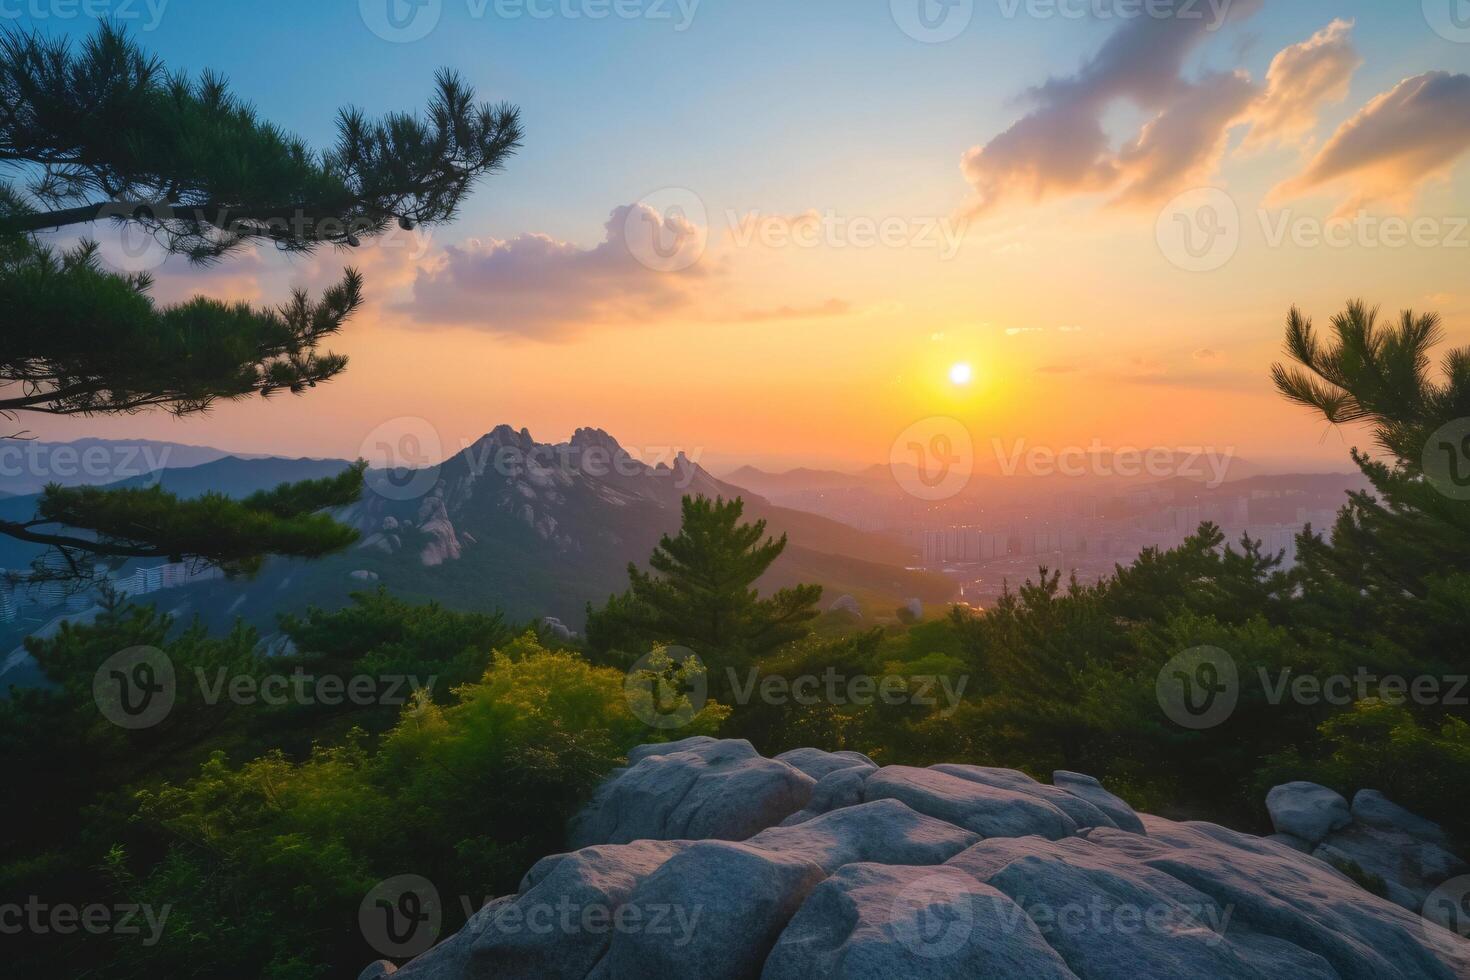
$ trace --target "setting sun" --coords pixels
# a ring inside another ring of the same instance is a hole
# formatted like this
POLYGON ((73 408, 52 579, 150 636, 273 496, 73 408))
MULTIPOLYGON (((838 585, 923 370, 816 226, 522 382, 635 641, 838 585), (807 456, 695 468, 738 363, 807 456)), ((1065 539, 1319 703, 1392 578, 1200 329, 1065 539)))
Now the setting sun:
POLYGON ((949 375, 950 381, 956 385, 968 385, 972 381, 973 373, 971 365, 967 363, 956 363, 950 368, 949 375))

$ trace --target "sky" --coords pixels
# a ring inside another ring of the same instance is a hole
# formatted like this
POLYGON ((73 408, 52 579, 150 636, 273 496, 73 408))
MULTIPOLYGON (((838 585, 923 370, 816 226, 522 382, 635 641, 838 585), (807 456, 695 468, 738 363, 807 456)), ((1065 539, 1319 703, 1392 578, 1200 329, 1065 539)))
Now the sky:
POLYGON ((428 101, 436 68, 456 68, 485 100, 518 105, 527 137, 504 171, 480 182, 454 223, 300 258, 248 250, 207 271, 114 241, 111 228, 94 230, 111 262, 153 271, 160 303, 205 294, 274 306, 298 286, 320 291, 351 265, 366 273, 369 304, 329 346, 351 358, 345 375, 305 395, 220 405, 202 418, 24 419, 38 437, 162 438, 247 452, 354 457, 410 438, 427 455, 450 455, 502 422, 555 442, 582 426, 599 426, 645 456, 676 448, 715 466, 855 466, 888 460, 909 433, 959 420, 978 446, 1216 448, 1282 469, 1348 469, 1347 447, 1369 443, 1362 430, 1336 430, 1278 397, 1268 380, 1293 303, 1323 325, 1351 299, 1444 314, 1448 346, 1470 342, 1470 23, 1459 0, 488 0, 151 0, 0 0, 0 22, 53 35, 85 36, 106 11, 176 71, 217 70, 266 117, 325 149, 339 108, 410 112, 428 101))

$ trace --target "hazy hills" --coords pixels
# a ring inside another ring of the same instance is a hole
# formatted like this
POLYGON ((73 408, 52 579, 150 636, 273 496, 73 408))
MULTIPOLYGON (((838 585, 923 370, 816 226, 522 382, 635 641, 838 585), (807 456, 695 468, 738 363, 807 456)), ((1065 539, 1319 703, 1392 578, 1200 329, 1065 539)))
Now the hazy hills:
MULTIPOLYGON (((683 457, 662 466, 648 466, 630 457, 605 431, 583 428, 564 444, 537 443, 528 432, 502 425, 462 452, 427 471, 371 472, 362 501, 337 515, 360 530, 363 539, 347 552, 316 562, 271 561, 256 579, 201 582, 149 595, 146 600, 221 629, 239 617, 271 633, 279 613, 345 604, 351 592, 380 585, 412 601, 436 601, 458 608, 501 609, 517 620, 554 614, 575 627, 583 621, 585 606, 625 587, 628 562, 644 562, 662 534, 678 530, 680 500, 685 493, 745 497, 748 518, 768 520, 768 533, 789 535, 789 548, 761 584, 763 590, 812 580, 827 587, 827 601, 849 592, 870 608, 889 611, 911 596, 938 604, 952 596, 953 586, 941 576, 905 570, 915 557, 900 544, 817 515, 781 507, 716 478, 683 457)), ((237 497, 284 482, 330 475, 349 465, 343 460, 221 457, 193 466, 166 468, 116 481, 121 487, 160 484, 185 497, 213 490, 237 497)), ((0 537, 0 566, 23 567, 36 553, 35 547, 0 537)), ((0 499, 0 514, 22 518, 34 512, 34 495, 0 499)))

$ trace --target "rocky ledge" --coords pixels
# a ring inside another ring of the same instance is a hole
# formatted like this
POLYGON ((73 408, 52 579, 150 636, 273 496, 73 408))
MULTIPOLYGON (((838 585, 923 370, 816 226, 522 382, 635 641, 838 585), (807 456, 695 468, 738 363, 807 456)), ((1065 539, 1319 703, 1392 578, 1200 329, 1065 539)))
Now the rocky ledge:
MULTIPOLYGON (((1293 841, 1255 837, 1205 823, 1180 823, 1138 813, 1090 777, 1058 771, 1048 786, 1017 771, 961 765, 880 768, 862 754, 803 749, 764 759, 746 742, 701 737, 634 750, 628 767, 613 774, 572 828, 573 852, 541 859, 525 876, 517 893, 486 903, 461 932, 397 969, 385 960, 368 967, 362 978, 584 980, 667 977, 785 980, 940 978, 1143 980, 1150 978, 1347 978, 1374 980, 1470 977, 1470 942, 1359 885, 1327 861, 1302 851, 1303 842, 1347 827, 1336 801, 1298 786, 1275 799, 1281 820, 1306 835, 1293 841)), ((1369 798, 1361 808, 1363 822, 1406 819, 1369 798)))

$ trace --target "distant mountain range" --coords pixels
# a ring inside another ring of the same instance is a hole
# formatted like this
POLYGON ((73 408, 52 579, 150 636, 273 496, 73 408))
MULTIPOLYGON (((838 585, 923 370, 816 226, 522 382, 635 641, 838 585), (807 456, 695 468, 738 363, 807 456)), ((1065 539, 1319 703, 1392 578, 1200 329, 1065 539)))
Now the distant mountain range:
MULTIPOLYGON (((885 614, 912 597, 937 605, 952 597, 955 587, 940 575, 908 570, 917 555, 891 538, 862 532, 821 516, 776 506, 758 495, 715 478, 685 457, 652 467, 632 458, 606 431, 583 428, 562 444, 537 443, 526 430, 500 426, 459 454, 430 469, 399 472, 370 471, 363 499, 335 516, 359 529, 363 538, 348 551, 314 562, 273 560, 252 580, 210 580, 152 594, 145 599, 184 617, 198 616, 214 629, 228 627, 238 616, 270 634, 280 613, 342 606, 353 592, 381 585, 404 598, 466 609, 498 609, 520 621, 550 615, 580 629, 588 602, 599 603, 626 587, 628 563, 644 563, 662 535, 678 530, 683 494, 745 498, 747 519, 766 519, 771 535, 788 534, 789 546, 759 586, 764 590, 811 581, 826 587, 824 606, 842 595, 853 595, 864 608, 885 614)), ((213 490, 237 497, 284 482, 330 475, 349 465, 346 460, 224 457, 190 467, 168 468, 118 481, 123 486, 159 484, 185 497, 213 490)), ((35 547, 0 537, 0 567, 24 567, 36 553, 35 547)), ((0 515, 22 517, 34 512, 34 495, 0 499, 0 515)))
MULTIPOLYGON (((1141 487, 1173 483, 1203 488, 1222 478, 1226 487, 1263 475, 1260 467, 1239 457, 1175 453, 1170 461, 1156 461, 1144 473, 1137 458, 1106 456, 1090 462, 1098 472, 1080 476, 1059 472, 1029 472, 1023 459, 1009 472, 1001 460, 980 454, 965 485, 952 495, 936 501, 916 496, 905 489, 924 486, 918 468, 907 463, 877 464, 854 471, 800 468, 777 473, 747 465, 724 474, 722 480, 764 497, 774 505, 819 514, 857 528, 877 533, 923 526, 976 523, 998 510, 1028 509, 1057 498, 1081 494, 1108 497, 1141 487), (1174 471, 1188 475, 1170 479, 1165 475, 1174 471)), ((1079 464, 1077 456, 1053 463, 1056 469, 1079 464)))
POLYGON ((0 439, 0 498, 38 493, 51 482, 69 486, 110 484, 142 477, 161 470, 196 467, 232 456, 242 459, 266 458, 259 455, 232 453, 211 447, 152 440, 116 440, 86 438, 68 442, 51 442, 21 439, 0 439))

